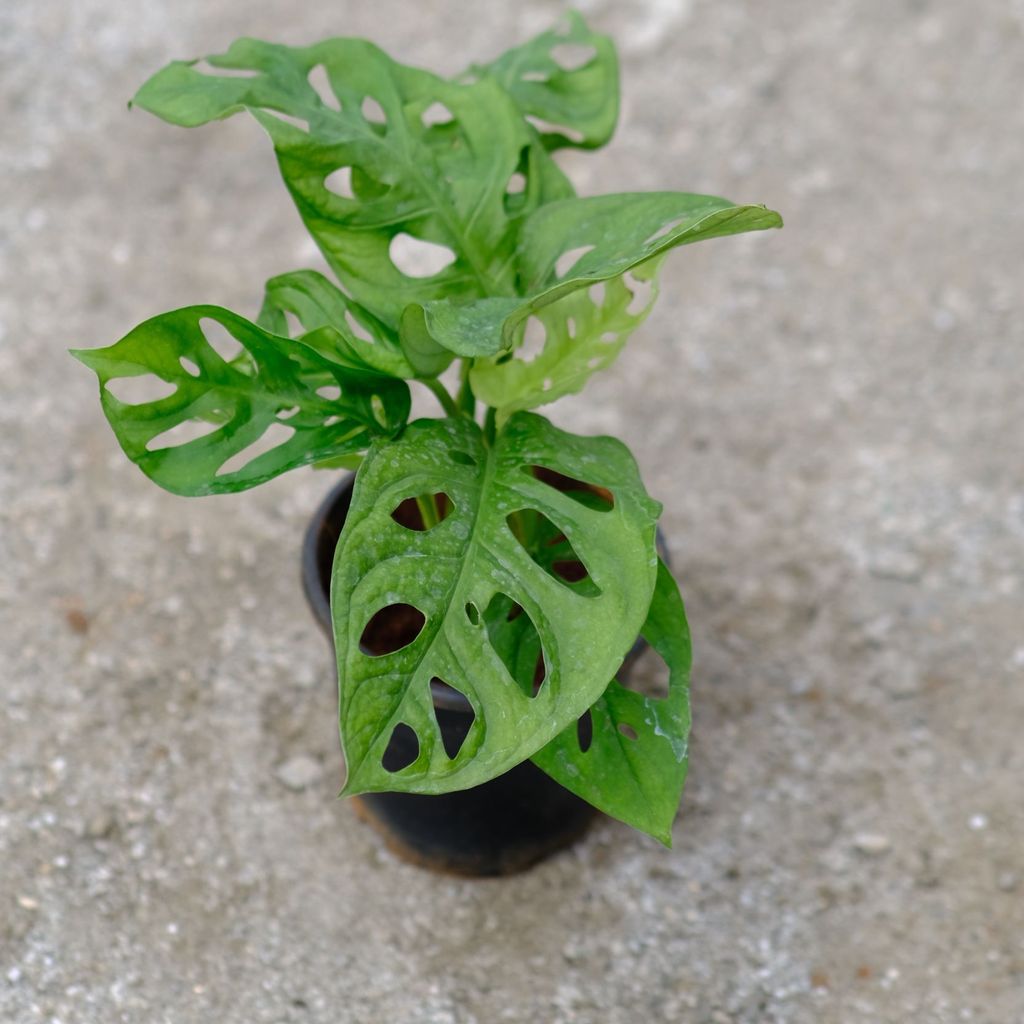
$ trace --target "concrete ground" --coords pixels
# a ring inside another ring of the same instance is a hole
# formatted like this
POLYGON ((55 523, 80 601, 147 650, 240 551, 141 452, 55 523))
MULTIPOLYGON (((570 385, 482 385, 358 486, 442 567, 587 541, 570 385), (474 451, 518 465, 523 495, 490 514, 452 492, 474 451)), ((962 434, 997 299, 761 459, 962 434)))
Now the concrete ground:
POLYGON ((397 862, 335 796, 340 777, 331 662, 297 585, 299 536, 331 477, 302 470, 242 496, 190 501, 163 494, 122 458, 98 408, 94 380, 64 349, 110 343, 152 313, 207 300, 255 315, 265 277, 316 262, 257 126, 242 119, 188 133, 124 108, 136 86, 166 59, 216 52, 241 33, 298 43, 333 34, 369 35, 406 60, 449 71, 547 26, 559 3, 243 3, 238 0, 5 0, 0 22, 0 1021, 13 1023, 631 1024, 1024 1022, 1024 299, 1024 5, 1020 1, 658 0, 583 5, 621 44, 625 104, 613 149, 565 161, 583 192, 675 187, 767 203, 785 213, 785 231, 694 246, 669 260, 662 302, 616 368, 553 413, 568 428, 618 433, 633 447, 664 515, 696 640, 692 773, 671 850, 607 821, 574 850, 507 882, 438 878, 397 862))

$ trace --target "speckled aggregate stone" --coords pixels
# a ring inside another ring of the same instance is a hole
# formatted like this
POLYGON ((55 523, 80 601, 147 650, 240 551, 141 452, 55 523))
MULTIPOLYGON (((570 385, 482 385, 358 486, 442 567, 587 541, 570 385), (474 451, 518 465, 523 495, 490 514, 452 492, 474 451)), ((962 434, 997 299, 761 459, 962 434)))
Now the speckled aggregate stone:
POLYGON ((661 304, 615 368, 553 412, 567 429, 615 432, 632 446, 658 499, 696 636, 692 773, 671 851, 608 821, 575 849, 514 880, 473 882, 434 877, 397 862, 335 796, 340 780, 331 660, 299 593, 297 556, 301 531, 331 478, 302 470, 244 495, 191 501, 163 494, 123 459, 99 411, 93 378, 63 350, 112 342, 145 317, 189 302, 214 301, 253 316, 267 276, 317 263, 257 126, 240 119, 186 133, 124 108, 136 86, 165 60, 220 50, 241 33, 299 43, 332 34, 365 34, 406 60, 449 71, 548 25, 557 3, 243 3, 236 0, 6 0, 0 8, 0 1022, 15 1024, 380 1024, 784 1024, 1020 1024, 1024 1019, 1024 322, 1023 316, 1024 6, 1020 1, 655 0, 581 5, 621 43, 625 101, 613 150, 564 160, 583 192, 675 187, 768 203, 786 215, 785 231, 694 246, 669 259, 661 304))

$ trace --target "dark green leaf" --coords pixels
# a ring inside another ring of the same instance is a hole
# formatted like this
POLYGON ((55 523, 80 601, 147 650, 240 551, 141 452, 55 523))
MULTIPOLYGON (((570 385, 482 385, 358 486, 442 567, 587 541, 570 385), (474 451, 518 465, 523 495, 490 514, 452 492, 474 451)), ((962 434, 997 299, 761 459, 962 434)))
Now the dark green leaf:
POLYGON ((329 359, 333 328, 322 328, 297 340, 272 335, 234 313, 216 306, 195 306, 166 313, 145 322, 108 348, 73 351, 75 356, 99 375, 102 406, 124 452, 155 482, 178 495, 202 495, 247 489, 296 466, 362 452, 375 436, 394 434, 406 421, 411 403, 407 385, 340 356, 329 359), (142 378, 172 388, 165 397, 128 403, 113 394, 123 378, 142 378), (226 340, 239 354, 223 356, 204 333, 204 319, 209 331, 226 330, 226 340))
POLYGON ((592 737, 588 750, 583 752, 575 722, 533 757, 533 761, 559 783, 608 814, 642 830, 670 846, 673 821, 686 778, 690 716, 689 703, 690 639, 683 604, 676 584, 668 569, 659 561, 657 582, 642 635, 663 659, 669 671, 668 697, 657 699, 645 696, 614 681, 590 710, 592 737))
POLYGON ((283 176, 306 224, 351 298, 394 332, 407 305, 446 297, 461 301, 492 295, 513 295, 515 288, 514 254, 520 219, 542 203, 572 192, 508 93, 489 75, 472 84, 455 84, 425 71, 400 65, 371 43, 354 39, 335 39, 298 49, 243 38, 224 55, 207 59, 214 68, 253 71, 249 78, 203 73, 188 62, 175 62, 156 74, 140 89, 134 103, 173 123, 192 126, 248 109, 272 137, 283 176), (454 261, 435 272, 425 259, 416 269, 400 259, 405 244, 413 264, 423 243, 446 250, 454 261), (319 70, 326 76, 322 94, 309 78, 319 70), (515 193, 512 178, 524 173, 524 188, 515 193), (348 174, 347 188, 333 185, 338 174, 348 174), (450 119, 438 124, 431 112, 450 119))
POLYGON ((295 334, 289 328, 286 313, 294 314, 301 328, 299 337, 327 326, 333 330, 306 339, 307 343, 320 339, 326 346, 325 354, 334 361, 367 367, 383 375, 404 378, 414 377, 416 372, 403 355, 397 337, 368 311, 346 297, 338 287, 317 271, 303 270, 278 276, 267 281, 264 302, 256 324, 271 333, 286 337, 295 334))
POLYGON ((352 504, 336 553, 331 598, 341 686, 341 727, 349 773, 345 793, 393 789, 439 794, 484 782, 527 758, 586 710, 603 690, 639 632, 655 581, 654 525, 660 506, 646 495, 630 453, 615 439, 573 437, 530 412, 512 416, 491 447, 475 424, 466 419, 415 422, 395 441, 374 443, 359 472, 352 504), (525 693, 491 641, 485 614, 498 594, 519 605, 535 627, 544 656, 545 680, 535 697, 525 693), (591 587, 585 592, 562 581, 535 560, 512 531, 517 516, 542 515, 564 536, 588 570, 591 587), (464 694, 475 709, 476 721, 456 758, 449 759, 439 738, 430 693, 430 680, 438 678, 464 694), (381 609, 405 604, 426 616, 422 630, 407 647, 373 657, 360 649, 365 627, 381 609), (392 512, 408 498, 444 492, 453 506, 444 520, 425 532, 411 530, 392 519, 392 512), (596 510, 532 475, 536 465, 607 490, 614 498, 614 508, 596 510), (394 773, 381 766, 392 732, 402 722, 418 737, 419 755, 410 766, 394 773))

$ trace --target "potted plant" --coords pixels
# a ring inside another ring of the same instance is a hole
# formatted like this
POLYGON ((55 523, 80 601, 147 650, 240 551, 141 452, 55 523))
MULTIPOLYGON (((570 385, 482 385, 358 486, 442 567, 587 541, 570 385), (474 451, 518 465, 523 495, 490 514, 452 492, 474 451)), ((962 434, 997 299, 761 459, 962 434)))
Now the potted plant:
POLYGON ((204 65, 176 60, 146 82, 132 102, 174 124, 193 127, 247 110, 270 135, 285 184, 338 282, 306 269, 272 278, 255 323, 216 305, 189 306, 148 319, 111 347, 73 353, 99 376, 102 407, 125 453, 157 484, 181 496, 241 491, 303 464, 356 470, 325 502, 307 536, 305 580, 313 606, 332 619, 339 675, 340 729, 347 766, 346 795, 361 794, 371 816, 390 819, 397 841, 458 870, 483 873, 519 868, 578 833, 587 817, 581 800, 668 843, 687 766, 689 638, 679 590, 655 547, 660 505, 647 494, 629 450, 616 439, 570 435, 533 410, 581 389, 591 374, 609 365, 651 309, 660 262, 671 248, 709 238, 782 225, 766 208, 675 191, 578 197, 552 154, 565 147, 592 149, 607 143, 618 116, 618 71, 613 45, 573 14, 567 24, 449 80, 396 62, 366 40, 333 39, 300 49, 243 38, 204 65), (669 695, 655 700, 615 680, 639 636, 659 651, 670 671, 669 695), (409 422, 411 387, 426 387, 438 398, 441 416, 409 422), (448 850, 447 829, 466 841, 467 828, 484 847, 461 855, 448 850), (160 393, 134 396, 124 378, 143 378, 160 393), (418 246, 442 261, 406 262, 418 246))

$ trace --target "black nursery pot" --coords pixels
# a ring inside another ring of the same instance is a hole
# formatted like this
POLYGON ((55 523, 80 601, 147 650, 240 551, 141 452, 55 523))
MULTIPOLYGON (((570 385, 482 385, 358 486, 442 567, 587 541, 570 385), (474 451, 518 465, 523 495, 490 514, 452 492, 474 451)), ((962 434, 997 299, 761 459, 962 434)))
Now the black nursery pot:
MULTIPOLYGON (((469 876, 499 876, 519 872, 579 839, 599 811, 564 788, 527 760, 496 779, 470 789, 436 796, 404 793, 369 793, 353 798, 361 815, 382 834, 390 848, 405 859, 433 870, 469 876)), ((354 477, 347 477, 330 492, 313 517, 304 540, 302 556, 303 587, 310 607, 333 648, 333 632, 329 601, 330 583, 334 553, 351 502, 354 477)), ((432 686, 435 711, 443 742, 448 749, 457 749, 473 722, 473 713, 467 699, 454 690, 432 686)), ((393 741, 386 756, 403 765, 415 757, 415 749, 401 750, 400 741, 393 741)))

